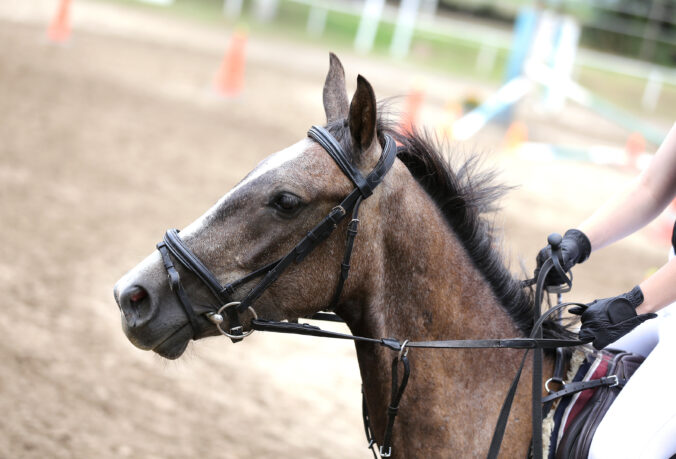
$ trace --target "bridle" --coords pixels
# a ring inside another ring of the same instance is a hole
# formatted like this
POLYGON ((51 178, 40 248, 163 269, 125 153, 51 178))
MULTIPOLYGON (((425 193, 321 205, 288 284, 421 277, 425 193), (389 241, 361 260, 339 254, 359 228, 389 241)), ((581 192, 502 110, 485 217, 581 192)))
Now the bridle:
MULTIPOLYGON (((508 348, 525 350, 520 366, 506 396, 493 434, 488 457, 497 458, 518 384, 529 351, 533 350, 532 401, 532 419, 533 429, 532 454, 535 459, 542 458, 542 350, 564 348, 586 344, 579 340, 542 338, 542 325, 548 317, 571 305, 585 306, 578 303, 562 303, 541 314, 541 306, 545 290, 545 280, 552 268, 567 280, 569 286, 572 281, 562 267, 559 236, 550 240, 553 256, 542 265, 538 278, 526 282, 524 286, 536 284, 535 303, 532 334, 527 338, 456 340, 401 342, 393 338, 377 338, 351 335, 324 330, 306 323, 277 322, 259 319, 253 307, 254 302, 269 288, 292 263, 299 263, 334 231, 348 213, 352 211, 352 219, 348 225, 346 244, 338 285, 328 310, 334 310, 349 272, 351 254, 359 223, 358 213, 361 202, 371 196, 392 166, 397 154, 396 144, 390 136, 385 135, 381 157, 371 172, 365 178, 355 167, 336 139, 324 127, 312 126, 307 135, 321 145, 356 187, 297 243, 294 249, 281 258, 225 285, 221 284, 216 277, 182 241, 176 229, 168 230, 157 247, 168 275, 169 284, 183 308, 192 328, 192 338, 198 338, 200 331, 198 316, 183 286, 170 254, 201 281, 218 301, 218 305, 204 314, 225 335, 236 343, 256 330, 350 340, 370 343, 386 347, 399 353, 392 361, 392 396, 387 411, 387 425, 380 451, 381 457, 389 457, 391 453, 392 429, 400 401, 410 375, 410 367, 407 355, 410 348, 448 349, 453 348, 508 348), (259 277, 263 278, 239 301, 232 300, 239 287, 259 277), (245 332, 238 316, 248 310, 253 316, 249 330, 245 332), (224 312, 229 322, 228 332, 222 328, 224 312), (399 363, 403 366, 403 376, 399 383, 398 371, 399 363)), ((375 457, 374 440, 364 397, 364 422, 367 439, 375 457)), ((337 320, 327 317, 320 317, 327 320, 337 320)))
POLYGON ((356 187, 288 253, 283 257, 256 270, 226 285, 222 285, 217 278, 186 245, 179 236, 179 230, 171 229, 166 232, 162 241, 157 246, 167 272, 170 287, 178 299, 189 321, 193 334, 192 338, 196 338, 200 331, 198 316, 189 297, 182 285, 180 276, 170 256, 173 255, 180 264, 195 275, 208 289, 218 302, 218 305, 204 315, 216 325, 220 332, 235 342, 240 341, 253 332, 253 328, 245 332, 238 316, 248 310, 257 319, 253 304, 280 276, 293 263, 299 263, 335 230, 348 213, 352 212, 352 218, 348 226, 345 249, 338 284, 330 305, 326 309, 331 310, 335 308, 349 273, 351 255, 359 224, 358 213, 361 202, 373 194, 374 189, 379 185, 392 166, 396 157, 397 149, 394 140, 388 135, 384 135, 384 143, 380 159, 373 169, 366 177, 355 167, 347 154, 335 138, 324 127, 312 126, 308 132, 308 136, 317 142, 333 159, 342 171, 356 187), (263 277, 246 295, 241 301, 232 301, 237 288, 258 277, 263 277), (223 314, 227 315, 229 323, 228 332, 222 328, 223 314))

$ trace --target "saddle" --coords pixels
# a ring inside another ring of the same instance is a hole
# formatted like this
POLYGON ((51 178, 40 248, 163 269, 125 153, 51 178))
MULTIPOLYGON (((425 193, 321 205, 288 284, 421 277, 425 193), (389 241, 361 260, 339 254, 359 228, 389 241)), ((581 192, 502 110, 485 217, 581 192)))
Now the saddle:
POLYGON ((626 383, 642 363, 645 357, 623 351, 606 349, 585 354, 580 353, 573 356, 569 376, 575 374, 571 381, 564 385, 562 390, 553 393, 543 399, 544 404, 553 403, 554 408, 545 419, 545 423, 551 431, 545 440, 545 454, 548 459, 574 459, 587 458, 593 436, 604 416, 626 383))

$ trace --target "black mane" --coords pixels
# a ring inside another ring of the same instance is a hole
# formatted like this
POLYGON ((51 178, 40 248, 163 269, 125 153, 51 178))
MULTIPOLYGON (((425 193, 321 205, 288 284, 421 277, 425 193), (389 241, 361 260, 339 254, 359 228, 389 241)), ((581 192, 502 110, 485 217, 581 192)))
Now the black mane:
MULTIPOLYGON (((523 334, 529 336, 533 325, 533 293, 531 289, 523 288, 506 267, 503 256, 495 246, 492 225, 482 216, 487 212, 495 210, 497 201, 510 188, 495 182, 496 174, 494 170, 482 171, 478 169, 480 156, 470 156, 455 171, 441 152, 438 142, 422 131, 404 135, 383 119, 379 119, 377 131, 381 136, 385 133, 391 135, 399 144, 397 156, 406 166, 412 175, 435 202, 465 248, 475 266, 489 282, 496 297, 523 334)), ((337 122, 326 126, 347 151, 352 151, 349 132, 345 122, 337 122)), ((549 319, 543 326, 543 336, 550 338, 572 338, 572 334, 563 326, 549 319)))

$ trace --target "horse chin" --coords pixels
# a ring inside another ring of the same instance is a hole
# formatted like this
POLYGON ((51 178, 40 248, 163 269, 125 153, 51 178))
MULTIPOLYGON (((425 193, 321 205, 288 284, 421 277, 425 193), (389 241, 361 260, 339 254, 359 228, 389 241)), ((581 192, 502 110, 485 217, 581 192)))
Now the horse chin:
POLYGON ((172 360, 178 359, 183 354, 192 338, 192 330, 189 323, 180 328, 153 348, 152 350, 159 355, 167 359, 172 360))

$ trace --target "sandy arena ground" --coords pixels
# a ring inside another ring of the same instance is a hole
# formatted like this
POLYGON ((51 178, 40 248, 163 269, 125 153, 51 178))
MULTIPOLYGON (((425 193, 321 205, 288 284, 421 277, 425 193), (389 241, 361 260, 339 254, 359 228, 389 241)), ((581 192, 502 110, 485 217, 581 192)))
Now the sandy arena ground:
MULTIPOLYGON (((3 238, 0 248, 0 336, 0 458, 209 458, 278 457, 290 458, 367 457, 360 417, 360 379, 352 345, 299 337, 257 334, 236 347, 223 338, 192 343, 186 356, 174 363, 134 348, 121 333, 119 313, 112 296, 113 282, 151 251, 166 228, 186 226, 243 177, 260 159, 302 137, 309 124, 322 122, 321 89, 328 61, 327 50, 252 37, 249 43, 245 93, 233 101, 216 96, 209 87, 228 41, 228 32, 165 19, 153 14, 96 3, 78 2, 73 14, 74 34, 65 46, 50 45, 45 38, 45 26, 53 10, 53 1, 5 1, 0 8, 0 216, 3 238)), ((496 222, 505 229, 504 245, 518 272, 521 257, 529 270, 547 234, 576 224, 633 173, 625 170, 574 163, 528 162, 512 154, 497 153, 503 131, 493 127, 477 141, 460 148, 487 150, 487 164, 504 169, 503 180, 520 187, 506 198, 496 222)), ((593 261, 576 270, 575 300, 588 300, 626 291, 663 260, 666 247, 654 241, 655 227, 595 256, 593 261)), ((421 76, 428 84, 425 117, 431 120, 449 98, 461 97, 464 91, 487 92, 492 89, 367 58, 341 52, 352 89, 358 72, 370 79, 380 97, 405 93, 421 76)), ((557 120, 529 120, 530 135, 537 140, 623 144, 627 134, 573 107, 557 120)))

